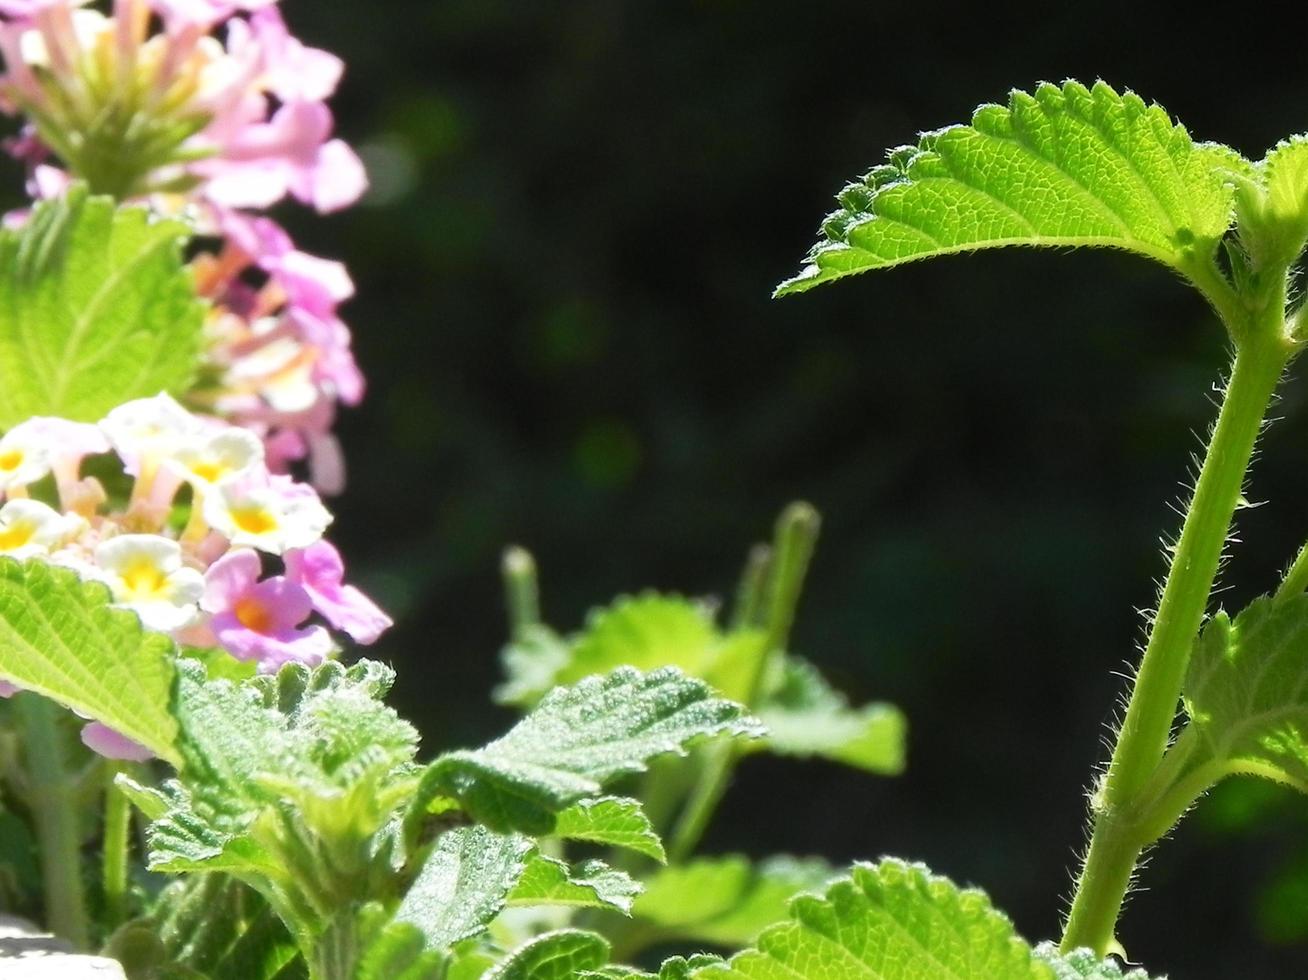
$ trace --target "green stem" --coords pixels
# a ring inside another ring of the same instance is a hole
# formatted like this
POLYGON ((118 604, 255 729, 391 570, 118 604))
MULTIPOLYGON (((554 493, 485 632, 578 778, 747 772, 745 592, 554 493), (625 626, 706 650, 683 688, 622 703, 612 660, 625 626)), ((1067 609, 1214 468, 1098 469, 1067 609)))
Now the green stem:
POLYGON ((1308 544, 1305 544, 1298 554, 1291 567, 1287 572, 1275 595, 1275 601, 1280 602, 1303 594, 1308 588, 1308 544))
POLYGON ((1102 956, 1113 941, 1115 925, 1141 851, 1148 842, 1141 833, 1139 805, 1142 794, 1166 752, 1192 643, 1200 627, 1253 450, 1275 388, 1294 348, 1284 335, 1283 301, 1245 333, 1182 530, 1109 768, 1093 804, 1094 832, 1061 943, 1064 950, 1087 946, 1102 956))
POLYGON ((532 555, 523 548, 514 546, 506 549, 502 558, 501 569, 512 640, 522 641, 528 628, 540 624, 539 590, 536 566, 532 555))
MULTIPOLYGON (((744 704, 751 708, 756 706, 771 667, 784 656, 803 584, 816 544, 820 523, 818 512, 808 503, 796 502, 787 507, 778 520, 769 568, 765 641, 748 686, 744 704)), ((675 864, 685 860, 698 844, 729 784, 732 771, 739 759, 738 747, 730 740, 711 745, 706 751, 700 775, 683 810, 667 850, 669 861, 675 864)))
POLYGON ((67 939, 80 949, 89 948, 89 931, 81 872, 81 842, 78 823, 80 811, 72 801, 72 780, 66 767, 58 721, 63 709, 43 697, 29 692, 14 696, 14 710, 21 726, 29 789, 27 800, 31 810, 40 851, 47 927, 54 933, 67 939))
POLYGON ((103 838, 103 855, 102 876, 107 930, 111 932, 126 920, 127 906, 128 862, 131 808, 124 793, 114 785, 114 776, 123 769, 118 765, 109 765, 107 769, 108 776, 105 792, 105 812, 103 838))

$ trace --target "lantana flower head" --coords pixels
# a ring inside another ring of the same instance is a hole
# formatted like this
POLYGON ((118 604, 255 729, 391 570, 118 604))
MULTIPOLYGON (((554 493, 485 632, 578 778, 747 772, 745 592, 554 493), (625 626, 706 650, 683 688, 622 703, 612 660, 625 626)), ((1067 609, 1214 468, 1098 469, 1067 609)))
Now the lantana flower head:
MULTIPOLYGON (((346 583, 339 553, 322 538, 332 518, 313 487, 268 470, 261 441, 250 433, 215 420, 196 417, 165 394, 120 405, 95 427, 54 418, 31 420, 0 439, 0 447, 44 443, 43 466, 55 460, 56 480, 0 486, 0 557, 46 560, 106 586, 114 604, 136 614, 147 629, 169 634, 182 646, 215 647, 268 672, 291 660, 316 664, 337 651, 332 629, 371 644, 392 623, 361 591, 346 583), (95 478, 81 474, 83 458, 111 451, 133 488, 125 501, 106 493, 95 478)), ((145 750, 102 726, 90 725, 82 732, 85 743, 115 759, 139 758, 145 750)), ((14 692, 11 686, 0 686, 0 697, 14 692)))
POLYGON ((42 158, 47 150, 70 176, 88 181, 93 190, 123 198, 162 193, 178 193, 223 206, 267 207, 288 193, 324 212, 351 204, 366 188, 366 177, 356 154, 342 141, 332 138, 332 116, 325 104, 341 75, 339 60, 293 39, 272 2, 201 0, 113 0, 109 16, 76 0, 6 0, 0 4, 0 48, 7 68, 0 82, 0 94, 9 110, 27 115, 32 129, 15 150, 34 167, 34 191, 59 187, 42 158), (163 32, 150 33, 152 11, 163 19, 163 32), (210 32, 226 25, 226 44, 210 32))

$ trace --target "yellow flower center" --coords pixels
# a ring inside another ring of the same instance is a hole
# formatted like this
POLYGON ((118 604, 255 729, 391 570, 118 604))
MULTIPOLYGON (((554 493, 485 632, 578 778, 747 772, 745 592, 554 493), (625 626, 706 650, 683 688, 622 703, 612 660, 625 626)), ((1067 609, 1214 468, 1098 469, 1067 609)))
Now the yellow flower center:
POLYGON ((231 516, 236 527, 247 534, 260 535, 268 533, 277 529, 278 523, 275 515, 265 507, 259 506, 250 506, 231 510, 231 516))
POLYGON ((146 559, 138 559, 132 563, 120 574, 125 591, 132 599, 139 600, 157 597, 166 592, 166 575, 153 563, 146 559))
POLYGON ((0 471, 8 472, 12 472, 18 469, 24 461, 24 453, 19 449, 12 449, 0 453, 0 471))
POLYGON ((228 472, 230 468, 220 461, 205 461, 197 463, 191 467, 191 472, 201 480, 211 483, 215 482, 228 472))
POLYGON ((35 535, 36 527, 31 521, 16 521, 11 524, 0 529, 0 552, 16 550, 27 545, 35 535))

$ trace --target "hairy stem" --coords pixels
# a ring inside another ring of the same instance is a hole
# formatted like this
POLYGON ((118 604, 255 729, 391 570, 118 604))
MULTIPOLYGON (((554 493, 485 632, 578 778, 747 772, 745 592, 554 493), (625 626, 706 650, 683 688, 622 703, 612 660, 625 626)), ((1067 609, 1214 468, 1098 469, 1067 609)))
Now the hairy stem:
POLYGON ((27 801, 31 809, 39 846, 45 903, 46 925, 52 932, 67 939, 80 949, 89 947, 89 932, 81 870, 79 811, 73 800, 73 777, 67 770, 58 722, 62 709, 47 699, 34 693, 21 693, 14 698, 14 710, 21 728, 29 789, 27 801))
POLYGON ((1283 298, 1244 335, 1178 542, 1109 768, 1093 803, 1093 834, 1062 941, 1063 950, 1086 946, 1103 955, 1113 941, 1115 925, 1141 851, 1149 842, 1141 832, 1139 807, 1143 793, 1167 749, 1192 644, 1200 628, 1247 469, 1272 396, 1294 346, 1284 337, 1283 298))

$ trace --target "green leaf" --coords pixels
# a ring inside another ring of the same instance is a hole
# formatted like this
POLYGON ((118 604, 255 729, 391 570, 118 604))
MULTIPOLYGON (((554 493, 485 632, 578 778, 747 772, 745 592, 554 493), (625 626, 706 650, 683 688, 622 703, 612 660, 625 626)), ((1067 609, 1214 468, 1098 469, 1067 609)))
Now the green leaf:
POLYGON ((703 676, 712 659, 713 649, 720 637, 710 614, 704 607, 679 597, 647 593, 636 597, 621 597, 609 607, 591 613, 585 630, 575 643, 570 662, 555 679, 556 684, 570 684, 594 674, 606 673, 622 665, 645 671, 671 665, 692 676, 703 676))
POLYGON ((181 256, 187 229, 179 222, 154 219, 146 208, 132 207, 116 210, 112 198, 88 196, 84 187, 74 187, 62 198, 37 204, 31 218, 21 229, 0 231, 0 429, 39 414, 93 422, 122 402, 167 391, 179 393, 187 388, 198 364, 204 312, 181 256))
POLYGON ((477 821, 493 829, 543 835, 553 832, 557 813, 579 800, 599 795, 604 784, 618 776, 644 770, 646 760, 665 753, 684 754, 687 744, 710 735, 757 736, 761 728, 736 704, 714 697, 709 686, 668 667, 646 674, 623 667, 604 677, 591 677, 570 688, 555 689, 504 737, 478 750, 454 752, 438 758, 426 771, 410 811, 409 823, 422 818, 432 800, 442 796, 455 802, 477 821))
POLYGON ((485 980, 574 980, 581 972, 601 968, 608 962, 610 946, 604 938, 594 933, 578 930, 568 929, 546 933, 533 939, 514 951, 500 964, 486 975, 485 980))
POLYGON ((524 706, 533 704, 556 684, 556 676, 568 663, 571 657, 571 645, 546 626, 536 623, 523 626, 521 634, 502 650, 501 659, 507 679, 493 691, 493 698, 497 703, 524 706))
MULTIPOLYGON (((380 902, 369 902, 355 916, 355 923, 362 951, 351 980, 451 980, 465 974, 455 974, 450 957, 442 952, 428 949, 423 931, 413 924, 391 920, 380 902)), ((480 977, 481 970, 474 975, 480 977)))
POLYGON ((1232 621, 1224 611, 1216 614, 1203 630, 1190 662, 1183 698, 1189 721, 1187 729, 1199 737, 1200 748, 1187 762, 1191 769, 1207 764, 1225 773, 1241 772, 1258 775, 1308 791, 1308 595, 1277 601, 1267 597, 1258 598, 1232 621))
POLYGON ((641 892, 641 886, 627 874, 599 860, 590 860, 573 867, 561 860, 537 852, 531 856, 521 877, 508 898, 509 906, 561 905, 582 908, 602 908, 629 914, 635 897, 641 892))
POLYGON ((52 699, 118 731, 175 765, 181 761, 175 745, 178 729, 170 709, 174 673, 172 641, 166 636, 145 632, 135 614, 111 607, 111 597, 104 585, 81 581, 74 572, 34 560, 23 563, 0 557, 0 678, 52 699))
POLYGON ((1037 958, 1051 967, 1054 972, 1055 980, 1151 980, 1143 969, 1136 969, 1124 974, 1119 964, 1111 959, 1101 960, 1090 949, 1079 949, 1065 955, 1060 954, 1055 944, 1046 942, 1039 945, 1035 952, 1037 958))
POLYGON ((1060 86, 1042 84, 1033 95, 1012 91, 1007 106, 984 105, 975 112, 970 125, 956 125, 924 135, 918 145, 892 149, 886 162, 840 192, 839 207, 823 224, 825 239, 812 248, 804 271, 778 288, 778 295, 793 293, 855 273, 941 255, 1005 246, 1105 246, 1138 252, 1191 275, 1211 258, 1232 221, 1231 170, 1246 170, 1250 165, 1227 147, 1197 143, 1157 105, 1148 105, 1131 91, 1120 95, 1101 81, 1089 89, 1071 80, 1060 86))
POLYGON ((544 627, 534 626, 502 653, 508 679, 496 694, 505 703, 532 704, 554 686, 574 683, 591 675, 607 673, 623 665, 646 671, 666 666, 677 667, 686 674, 707 680, 729 697, 743 697, 747 692, 732 684, 732 665, 743 658, 750 674, 761 652, 762 631, 748 631, 725 635, 716 626, 711 612, 702 604, 681 597, 650 592, 633 597, 623 595, 607 607, 590 611, 585 629, 569 643, 544 627))
POLYGON ((534 843, 518 835, 500 835, 481 827, 455 828, 441 836, 395 913, 395 921, 409 923, 422 930, 428 949, 445 949, 484 930, 487 924, 504 908, 510 893, 525 869, 534 843))
MULTIPOLYGON (((182 731, 180 747, 185 760, 180 781, 165 783, 161 794, 133 795, 154 813, 162 801, 167 811, 149 827, 150 868, 174 872, 227 871, 254 886, 285 915, 326 907, 320 894, 355 894, 378 868, 399 863, 394 849, 399 815, 417 780, 412 763, 417 733, 380 701, 395 676, 386 666, 363 660, 348 669, 330 661, 313 670, 288 664, 276 677, 260 676, 241 683, 207 679, 201 664, 185 659, 178 664, 176 712, 182 731)), ((287 922, 297 936, 317 933, 330 924, 317 920, 287 922)))
POLYGON ((973 889, 961 890, 944 878, 932 876, 924 866, 888 859, 876 865, 856 864, 849 877, 831 885, 824 897, 802 896, 792 903, 788 920, 762 932, 755 948, 741 952, 726 963, 694 970, 693 980, 883 980, 923 980, 928 977, 955 980, 1056 980, 1050 967, 1034 959, 1031 947, 1016 935, 1008 919, 993 909, 984 893, 973 889))
POLYGON ((601 797, 596 799, 582 800, 557 814, 553 835, 565 839, 621 848, 636 852, 662 863, 666 861, 666 856, 660 839, 638 800, 618 797, 601 797))
POLYGON ((1255 257, 1269 263, 1289 263, 1298 258, 1308 237, 1308 136, 1300 135, 1280 143, 1267 154, 1252 178, 1239 183, 1237 197, 1242 245, 1255 257))
POLYGON ((797 894, 822 887, 835 876, 831 868, 821 860, 774 857, 755 866, 743 855, 694 859, 690 862, 660 870, 646 882, 645 890, 633 906, 633 915, 657 927, 658 940, 689 940, 736 948, 752 941, 763 928, 783 918, 789 903, 797 894))
POLYGON ((155 900, 151 914, 118 930, 109 940, 104 953, 122 962, 129 976, 168 977, 203 977, 213 980, 281 980, 307 975, 297 949, 280 920, 258 894, 226 875, 198 875, 172 883, 155 900))
POLYGON ((820 756, 878 774, 898 774, 904 770, 907 721, 901 711, 890 704, 872 704, 852 710, 846 698, 831 687, 811 664, 796 658, 786 658, 757 713, 767 730, 767 747, 779 754, 801 756, 820 756))

